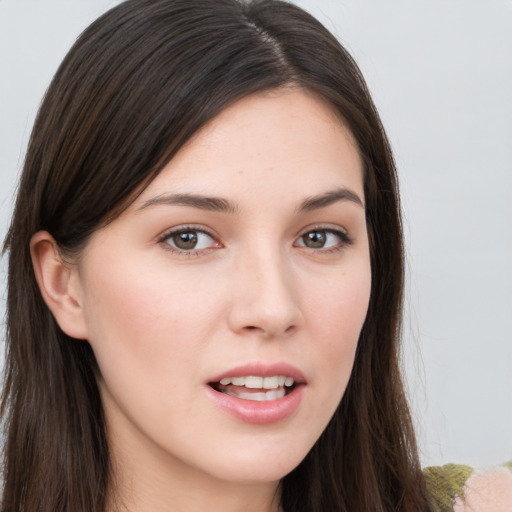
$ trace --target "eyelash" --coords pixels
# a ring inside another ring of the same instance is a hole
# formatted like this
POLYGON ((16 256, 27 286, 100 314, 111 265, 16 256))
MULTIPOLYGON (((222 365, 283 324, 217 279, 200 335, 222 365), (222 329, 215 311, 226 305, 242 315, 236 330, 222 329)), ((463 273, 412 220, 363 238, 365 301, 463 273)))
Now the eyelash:
POLYGON ((350 246, 354 244, 354 240, 345 230, 332 228, 320 225, 318 226, 308 227, 306 231, 299 235, 298 240, 303 239, 307 234, 316 232, 320 232, 328 234, 332 234, 339 238, 339 244, 335 245, 334 247, 317 249, 308 247, 304 245, 300 246, 310 251, 315 253, 328 254, 339 252, 350 246))
POLYGON ((167 241, 171 238, 182 233, 200 233, 208 236, 216 243, 220 245, 220 243, 216 241, 215 235, 202 227, 191 225, 185 225, 177 228, 173 228, 167 231, 158 239, 158 243, 162 245, 164 249, 179 256, 186 256, 190 257, 194 256, 198 256, 207 251, 215 249, 218 247, 212 247, 204 249, 197 249, 185 250, 174 247, 167 241))
MULTIPOLYGON (((179 256, 188 256, 186 257, 198 256, 215 249, 222 247, 216 239, 215 235, 202 227, 191 225, 185 225, 177 228, 173 228, 167 231, 158 239, 158 243, 162 245, 164 249, 179 256), (219 246, 200 249, 183 250, 173 246, 169 243, 169 239, 182 233, 200 233, 208 236, 219 246)), ((297 240, 302 240, 307 234, 317 232, 335 235, 341 241, 333 247, 325 248, 312 248, 305 245, 297 245, 315 254, 326 254, 335 253, 341 251, 354 243, 353 239, 346 231, 323 226, 315 226, 309 228, 297 237, 297 240)))

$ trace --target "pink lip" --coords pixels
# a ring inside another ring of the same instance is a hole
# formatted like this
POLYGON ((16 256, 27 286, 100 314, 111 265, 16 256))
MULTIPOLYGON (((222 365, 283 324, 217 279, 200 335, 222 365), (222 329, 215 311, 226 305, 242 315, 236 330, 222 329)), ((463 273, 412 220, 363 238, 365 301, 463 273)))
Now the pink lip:
POLYGON ((280 375, 293 377, 297 386, 284 397, 274 400, 260 402, 241 399, 219 392, 207 384, 206 389, 208 397, 219 407, 235 418, 246 423, 261 425, 276 423, 285 419, 293 414, 299 406, 303 398, 306 385, 306 381, 302 372, 296 368, 286 363, 267 364, 256 363, 233 368, 213 378, 209 382, 218 382, 224 377, 258 376, 266 377, 280 375))

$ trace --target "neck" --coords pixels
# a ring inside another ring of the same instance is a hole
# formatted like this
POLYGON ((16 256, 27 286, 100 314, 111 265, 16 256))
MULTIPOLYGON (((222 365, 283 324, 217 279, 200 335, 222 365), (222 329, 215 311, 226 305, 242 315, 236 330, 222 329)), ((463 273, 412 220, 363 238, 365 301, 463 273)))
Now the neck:
POLYGON ((279 512, 279 495, 278 484, 250 484, 228 483, 189 471, 183 471, 180 475, 173 472, 162 473, 161 471, 155 472, 154 468, 142 467, 143 471, 126 471, 126 466, 124 472, 114 471, 115 480, 107 510, 111 512, 202 512, 206 510, 213 512, 279 512))
POLYGON ((211 512, 279 512, 279 482, 240 483, 222 480, 191 466, 169 455, 163 456, 154 447, 147 445, 142 449, 130 449, 130 442, 117 436, 110 439, 110 449, 112 464, 112 482, 109 490, 106 511, 111 512, 203 512, 207 510, 211 512))

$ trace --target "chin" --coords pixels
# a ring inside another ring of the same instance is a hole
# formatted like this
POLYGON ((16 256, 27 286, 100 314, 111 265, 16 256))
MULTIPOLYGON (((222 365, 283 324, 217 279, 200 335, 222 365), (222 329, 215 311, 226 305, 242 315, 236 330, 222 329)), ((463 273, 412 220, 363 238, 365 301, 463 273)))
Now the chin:
POLYGON ((253 467, 249 464, 245 467, 239 470, 229 469, 223 469, 214 475, 216 478, 221 480, 238 484, 247 485, 267 484, 269 483, 278 482, 293 470, 301 461, 294 465, 284 465, 280 464, 276 467, 274 464, 270 463, 263 466, 253 467))
POLYGON ((307 453, 301 453, 296 447, 292 447, 293 452, 288 454, 278 450, 274 450, 267 452, 261 451, 251 457, 249 453, 242 456, 226 457, 221 461, 217 461, 216 467, 212 469, 211 473, 215 475, 215 477, 225 481, 236 482, 242 484, 252 484, 278 482, 297 467, 302 461, 307 453))

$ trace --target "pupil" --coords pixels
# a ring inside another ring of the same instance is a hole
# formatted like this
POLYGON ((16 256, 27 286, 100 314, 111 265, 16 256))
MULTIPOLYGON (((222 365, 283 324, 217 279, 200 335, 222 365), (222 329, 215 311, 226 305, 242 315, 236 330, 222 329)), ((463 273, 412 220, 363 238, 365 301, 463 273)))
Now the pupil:
POLYGON ((173 237, 173 241, 176 246, 181 249, 187 250, 192 249, 196 246, 197 242, 197 234, 194 232, 183 232, 177 234, 173 237))
POLYGON ((326 241, 326 236, 325 232, 311 232, 306 234, 304 238, 304 242, 307 247, 314 248, 321 248, 325 245, 326 241))

